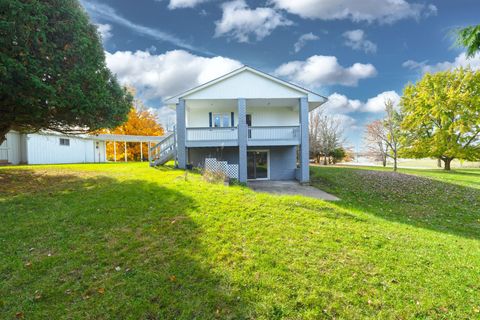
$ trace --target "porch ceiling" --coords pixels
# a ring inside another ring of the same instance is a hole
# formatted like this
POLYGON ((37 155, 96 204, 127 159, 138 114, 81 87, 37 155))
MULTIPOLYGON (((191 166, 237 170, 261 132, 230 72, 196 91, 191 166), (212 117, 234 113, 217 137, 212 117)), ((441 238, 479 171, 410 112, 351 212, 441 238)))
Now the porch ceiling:
MULTIPOLYGON (((237 99, 198 99, 194 100, 189 98, 186 102, 187 109, 195 108, 196 109, 228 108, 237 108, 237 99)), ((288 98, 276 98, 272 99, 247 99, 246 103, 247 107, 297 107, 299 104, 298 99, 288 98)))

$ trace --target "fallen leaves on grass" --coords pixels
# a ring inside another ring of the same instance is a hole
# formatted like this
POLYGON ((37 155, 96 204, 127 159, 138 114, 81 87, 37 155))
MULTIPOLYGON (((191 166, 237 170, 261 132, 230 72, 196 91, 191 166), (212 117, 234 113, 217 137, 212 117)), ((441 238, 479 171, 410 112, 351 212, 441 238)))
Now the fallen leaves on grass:
POLYGON ((39 292, 41 291, 36 290, 34 294, 34 299, 36 300, 40 300, 42 297, 41 293, 39 292))

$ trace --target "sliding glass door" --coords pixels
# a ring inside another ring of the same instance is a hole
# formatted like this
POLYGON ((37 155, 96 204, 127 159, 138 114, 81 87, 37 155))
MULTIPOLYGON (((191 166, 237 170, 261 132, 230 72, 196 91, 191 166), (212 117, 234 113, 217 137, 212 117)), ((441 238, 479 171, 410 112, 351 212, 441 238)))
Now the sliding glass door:
POLYGON ((269 162, 268 151, 247 151, 247 179, 269 179, 269 162))

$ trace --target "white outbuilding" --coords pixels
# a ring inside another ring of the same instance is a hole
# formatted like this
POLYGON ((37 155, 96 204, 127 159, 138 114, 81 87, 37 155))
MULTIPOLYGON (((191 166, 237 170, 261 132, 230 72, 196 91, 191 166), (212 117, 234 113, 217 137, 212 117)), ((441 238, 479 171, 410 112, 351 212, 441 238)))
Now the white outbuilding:
MULTIPOLYGON (((0 165, 5 164, 50 164, 73 163, 101 163, 107 161, 106 150, 106 145, 107 141, 122 143, 125 149, 127 148, 127 142, 147 143, 147 146, 152 146, 165 138, 163 137, 101 134, 99 135, 69 135, 52 132, 29 133, 28 134, 11 131, 7 134, 6 141, 0 145, 0 165)), ((145 154, 147 156, 149 148, 145 147, 145 154)))

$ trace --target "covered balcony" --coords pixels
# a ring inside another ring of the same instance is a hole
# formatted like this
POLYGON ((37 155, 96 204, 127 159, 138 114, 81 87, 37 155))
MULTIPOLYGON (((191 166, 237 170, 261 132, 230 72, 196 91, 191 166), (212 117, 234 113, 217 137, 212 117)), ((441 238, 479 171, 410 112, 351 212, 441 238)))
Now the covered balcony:
MULTIPOLYGON (((300 145, 300 125, 298 99, 247 99, 245 120, 248 127, 247 134, 247 145, 251 146, 292 145, 300 145)), ((232 99, 200 100, 186 100, 186 147, 231 146, 238 146, 238 109, 237 100, 232 99)))

